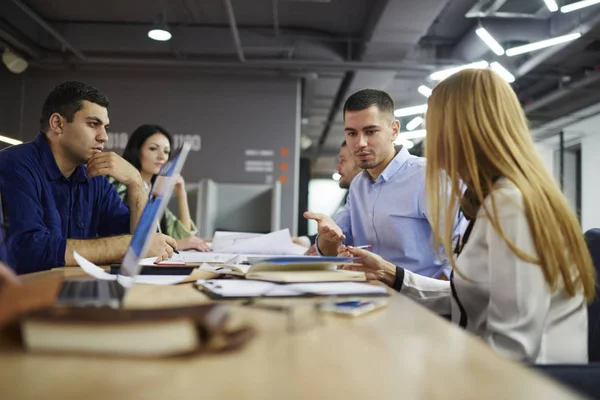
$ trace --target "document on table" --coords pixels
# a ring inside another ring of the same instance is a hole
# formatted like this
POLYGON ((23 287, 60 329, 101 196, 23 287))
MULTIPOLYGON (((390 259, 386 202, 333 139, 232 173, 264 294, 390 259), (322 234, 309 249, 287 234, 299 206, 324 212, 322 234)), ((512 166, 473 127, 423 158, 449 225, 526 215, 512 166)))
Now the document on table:
MULTIPOLYGON (((87 274, 96 279, 103 280, 122 280, 127 281, 132 279, 131 277, 111 274, 83 257, 76 252, 74 252, 74 257, 77 263, 87 274)), ((180 283, 186 280, 190 275, 137 275, 133 280, 134 283, 139 284, 170 285, 180 283)))
MULTIPOLYGON (((285 255, 301 255, 305 253, 307 249, 292 242, 290 233, 288 229, 281 230, 257 236, 237 240, 228 247, 220 248, 218 251, 222 253, 252 254, 285 255)), ((213 249, 216 249, 214 242, 213 243, 213 249)))
POLYGON ((288 297, 311 296, 387 296, 387 291, 385 287, 363 283, 349 282, 328 282, 310 283, 280 284, 269 282, 250 280, 224 280, 198 280, 196 284, 213 294, 220 297, 288 297))

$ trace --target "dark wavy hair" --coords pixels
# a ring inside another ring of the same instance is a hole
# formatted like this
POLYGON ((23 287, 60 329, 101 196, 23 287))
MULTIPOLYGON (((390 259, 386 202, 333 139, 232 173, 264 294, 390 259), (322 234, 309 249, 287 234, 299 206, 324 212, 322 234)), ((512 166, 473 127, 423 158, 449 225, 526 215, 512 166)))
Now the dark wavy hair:
POLYGON ((158 125, 145 124, 138 127, 131 135, 123 152, 122 157, 136 168, 136 169, 141 170, 141 149, 146 140, 153 135, 157 133, 160 133, 167 137, 172 150, 173 147, 173 141, 172 137, 168 131, 158 125))
MULTIPOLYGON (((141 148, 147 139, 157 133, 160 133, 166 136, 169 142, 171 149, 173 148, 173 140, 171 134, 159 125, 145 124, 138 127, 131 135, 124 150, 122 157, 140 171, 141 171, 141 148)), ((166 217, 163 215, 160 221, 160 225, 162 232, 166 232, 166 217)), ((155 174, 152 178, 151 183, 154 183, 156 176, 155 174)))

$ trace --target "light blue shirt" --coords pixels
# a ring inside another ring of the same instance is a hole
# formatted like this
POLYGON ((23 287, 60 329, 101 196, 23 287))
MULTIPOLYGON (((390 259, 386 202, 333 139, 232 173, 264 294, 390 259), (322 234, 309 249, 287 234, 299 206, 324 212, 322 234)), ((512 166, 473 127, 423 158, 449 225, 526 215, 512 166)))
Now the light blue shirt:
MULTIPOLYGON (((433 233, 426 215, 425 198, 425 172, 426 162, 425 158, 413 156, 403 147, 377 179, 374 183, 366 170, 358 174, 352 182, 346 205, 334 218, 346 237, 345 244, 355 246, 372 245, 370 250, 395 265, 425 276, 437 278, 443 273, 449 276, 450 266, 441 248, 439 258, 433 246, 433 233)), ((458 236, 461 224, 456 223, 454 237, 458 236)))

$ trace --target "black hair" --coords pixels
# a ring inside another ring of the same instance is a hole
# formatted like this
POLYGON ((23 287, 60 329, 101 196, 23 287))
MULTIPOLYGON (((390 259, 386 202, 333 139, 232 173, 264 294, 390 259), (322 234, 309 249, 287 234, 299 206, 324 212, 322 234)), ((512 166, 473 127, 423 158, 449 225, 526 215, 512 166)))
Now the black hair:
MULTIPOLYGON (((159 125, 145 124, 138 127, 131 135, 124 150, 122 157, 140 171, 141 171, 141 148, 147 139, 157 133, 162 134, 167 137, 171 150, 173 146, 173 139, 169 132, 159 125)), ((167 227, 164 213, 160 221, 160 226, 162 233, 166 232, 167 227)), ((155 174, 151 180, 152 185, 156 178, 155 174)))
POLYGON ((46 98, 43 106, 40 121, 40 128, 42 132, 46 132, 49 128, 49 119, 52 114, 58 113, 62 116, 69 122, 73 121, 75 113, 81 110, 83 101, 85 100, 99 105, 108 109, 109 102, 106 96, 96 88, 77 81, 66 81, 55 87, 46 98))
POLYGON ((173 141, 172 137, 168 131, 158 125, 145 124, 138 127, 131 135, 124 150, 122 157, 140 171, 141 169, 141 149, 145 141, 154 134, 159 133, 167 137, 170 147, 173 148, 173 141))
POLYGON ((389 94, 383 91, 375 89, 363 89, 351 95, 345 102, 343 110, 344 116, 347 111, 360 111, 368 108, 375 105, 381 112, 390 114, 393 118, 395 106, 393 100, 389 94))

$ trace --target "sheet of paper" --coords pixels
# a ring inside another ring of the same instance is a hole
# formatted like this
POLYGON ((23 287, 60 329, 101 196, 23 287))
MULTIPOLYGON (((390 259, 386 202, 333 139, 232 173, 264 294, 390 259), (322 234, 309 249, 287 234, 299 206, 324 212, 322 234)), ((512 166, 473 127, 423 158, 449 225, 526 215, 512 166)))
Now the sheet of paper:
POLYGON ((357 295, 380 294, 384 295, 388 292, 385 287, 363 283, 349 282, 321 282, 319 283, 299 283, 286 285, 291 289, 299 292, 323 295, 357 295))
POLYGON ((234 275, 243 276, 245 275, 250 267, 249 265, 235 265, 236 269, 229 267, 228 264, 223 264, 213 265, 215 264, 202 263, 199 269, 203 271, 213 272, 213 273, 234 275))
POLYGON ((374 285, 352 282, 334 282, 312 283, 286 284, 282 285, 270 282, 249 280, 214 280, 198 280, 197 284, 203 286, 214 293, 224 297, 248 297, 295 296, 312 295, 310 294, 327 296, 344 295, 385 295, 387 292, 384 287, 374 285))
MULTIPOLYGON (((83 257, 76 252, 74 252, 74 257, 77 263, 87 274, 96 279, 103 280, 117 280, 125 286, 129 286, 131 282, 131 278, 126 276, 110 274, 83 257)), ((161 285, 170 285, 179 283, 184 281, 189 277, 179 275, 175 276, 165 275, 138 275, 133 279, 133 283, 161 285)))
POLYGON ((213 236, 212 247, 213 251, 219 251, 222 249, 230 247, 234 245, 239 242, 252 238, 257 237, 264 235, 265 234, 259 233, 233 232, 221 231, 216 231, 213 236))
POLYGON ((299 293, 284 286, 262 281, 242 280, 233 280, 198 280, 196 284, 203 286, 212 292, 220 296, 227 297, 248 297, 275 296, 298 296, 299 293))
POLYGON ((117 280, 117 275, 114 275, 107 272, 86 259, 75 251, 73 253, 75 259, 77 263, 87 274, 96 279, 103 280, 117 280))
POLYGON ((248 254, 252 253, 262 255, 260 254, 279 255, 303 255, 307 249, 292 242, 290 233, 288 229, 284 229, 255 237, 237 241, 235 244, 229 247, 220 249, 220 252, 225 253, 237 253, 248 254))

